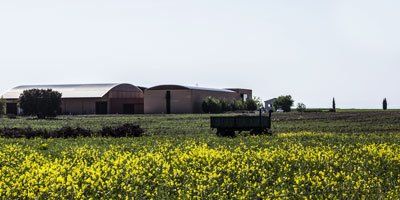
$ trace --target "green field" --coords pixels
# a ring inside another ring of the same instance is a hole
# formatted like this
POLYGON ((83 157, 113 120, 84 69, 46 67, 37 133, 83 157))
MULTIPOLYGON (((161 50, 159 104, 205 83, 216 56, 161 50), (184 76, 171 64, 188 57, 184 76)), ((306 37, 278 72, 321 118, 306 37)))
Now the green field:
POLYGON ((0 196, 6 199, 74 199, 91 198, 118 199, 122 198, 147 199, 300 199, 306 198, 317 199, 400 199, 400 111, 342 111, 337 113, 281 113, 273 115, 273 125, 274 135, 251 136, 244 132, 235 138, 219 138, 209 127, 209 115, 167 115, 113 116, 82 116, 60 117, 54 120, 39 120, 26 118, 10 119, 1 119, 0 126, 7 127, 28 127, 51 130, 66 126, 79 126, 98 131, 102 126, 117 125, 124 123, 136 123, 145 129, 145 136, 137 138, 21 139, 0 139, 0 196))
MULTIPOLYGON (((36 129, 46 129, 50 130, 60 128, 64 126, 79 126, 95 130, 99 130, 103 126, 113 126, 125 123, 136 123, 146 130, 146 135, 151 135, 204 134, 211 134, 213 133, 209 126, 209 121, 210 115, 124 115, 118 116, 69 116, 59 117, 53 120, 40 120, 27 118, 9 119, 6 118, 0 119, 0 127, 30 127, 36 129)), ((400 111, 342 111, 335 113, 277 113, 273 114, 273 132, 278 133, 308 131, 313 132, 346 133, 377 133, 400 132, 400 111)))

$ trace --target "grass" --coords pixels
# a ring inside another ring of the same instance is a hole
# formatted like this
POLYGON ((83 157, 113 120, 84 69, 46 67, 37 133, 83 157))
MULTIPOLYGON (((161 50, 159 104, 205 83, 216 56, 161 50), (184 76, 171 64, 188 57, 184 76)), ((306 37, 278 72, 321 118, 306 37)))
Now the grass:
POLYGON ((209 127, 209 115, 147 115, 121 116, 62 116, 52 120, 39 120, 28 118, 0 119, 0 127, 28 127, 51 130, 66 126, 80 126, 98 131, 102 126, 117 125, 124 123, 136 123, 146 130, 145 136, 137 138, 20 139, 8 139, 0 138, 0 196, 9 199, 78 199, 93 198, 120 199, 124 197, 140 199, 300 199, 304 198, 329 199, 378 199, 382 198, 395 199, 400 198, 400 111, 342 111, 335 113, 273 113, 273 127, 274 135, 250 136, 242 134, 235 138, 218 138, 209 127))
MULTIPOLYGON (((99 130, 102 126, 117 125, 125 123, 136 123, 146 130, 146 135, 168 135, 191 134, 197 135, 202 134, 213 134, 213 132, 209 127, 209 121, 210 115, 118 115, 112 116, 61 116, 54 120, 40 120, 27 118, 9 119, 6 118, 0 119, 0 127, 30 127, 36 129, 46 129, 51 130, 67 126, 79 126, 95 130, 99 130)), ((273 133, 294 132, 299 132, 303 131, 318 132, 341 133, 379 133, 400 132, 400 111, 342 111, 335 113, 300 113, 296 112, 290 113, 273 113, 273 133)))

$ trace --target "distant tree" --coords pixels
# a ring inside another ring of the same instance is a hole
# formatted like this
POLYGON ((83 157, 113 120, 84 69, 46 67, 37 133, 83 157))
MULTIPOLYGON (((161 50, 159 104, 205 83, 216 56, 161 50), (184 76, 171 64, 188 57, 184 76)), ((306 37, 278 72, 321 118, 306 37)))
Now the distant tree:
POLYGON ((384 98, 383 103, 383 110, 387 110, 388 105, 387 100, 388 99, 384 98))
POLYGON ((1 118, 4 114, 5 116, 6 110, 6 102, 4 98, 2 96, 0 99, 0 116, 1 118))
POLYGON ((333 98, 332 105, 332 111, 335 112, 336 112, 336 105, 335 98, 333 98))
POLYGON ((264 107, 264 104, 263 100, 259 97, 253 97, 253 99, 256 103, 258 107, 258 109, 264 107))
POLYGON ((246 106, 246 109, 249 111, 254 111, 260 109, 262 106, 262 102, 260 98, 256 97, 252 98, 254 99, 250 99, 245 102, 246 106))
POLYGON ((45 90, 43 89, 32 89, 30 90, 26 90, 20 95, 19 100, 20 106, 23 111, 23 115, 36 115, 40 119, 44 119, 48 117, 56 117, 61 106, 61 93, 54 91, 50 89, 45 90))
POLYGON ((277 109, 281 108, 284 112, 290 112, 292 107, 294 103, 294 101, 291 96, 292 95, 288 95, 284 96, 279 96, 275 101, 273 104, 274 108, 277 109))
POLYGON ((297 106, 296 110, 299 112, 305 112, 306 110, 306 105, 303 103, 298 103, 297 106))

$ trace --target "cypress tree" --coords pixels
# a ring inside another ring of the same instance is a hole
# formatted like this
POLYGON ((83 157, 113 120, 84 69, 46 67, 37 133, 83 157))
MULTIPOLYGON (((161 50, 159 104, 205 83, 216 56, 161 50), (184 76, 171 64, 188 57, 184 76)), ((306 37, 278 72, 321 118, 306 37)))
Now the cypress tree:
POLYGON ((387 100, 388 99, 384 98, 383 103, 383 110, 387 110, 387 100))
POLYGON ((335 98, 333 98, 332 104, 332 108, 333 112, 336 112, 336 107, 335 98))

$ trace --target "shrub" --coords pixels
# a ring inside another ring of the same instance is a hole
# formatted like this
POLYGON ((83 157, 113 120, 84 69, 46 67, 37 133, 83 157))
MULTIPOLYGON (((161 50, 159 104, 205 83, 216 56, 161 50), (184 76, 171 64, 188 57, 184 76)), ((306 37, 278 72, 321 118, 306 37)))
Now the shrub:
POLYGON ((256 103, 258 107, 259 110, 261 108, 264 107, 264 103, 261 98, 257 97, 253 97, 253 99, 256 103))
POLYGON ((299 112, 305 112, 306 110, 306 105, 303 103, 298 103, 296 110, 299 112))
POLYGON ((139 137, 143 135, 144 131, 140 126, 133 124, 124 124, 124 125, 117 127, 103 127, 103 128, 100 132, 100 136, 105 137, 139 137))
POLYGON ((220 100, 213 97, 207 97, 204 101, 202 105, 203 111, 203 112, 208 113, 221 113, 222 111, 222 107, 221 102, 220 100))
POLYGON ((293 105, 294 101, 290 95, 285 95, 287 96, 279 96, 275 101, 273 104, 274 108, 277 109, 281 108, 284 112, 290 112, 293 105))
POLYGON ((40 119, 44 119, 47 117, 53 117, 57 116, 59 110, 61 105, 61 93, 54 91, 50 89, 45 90, 39 89, 32 89, 30 90, 25 90, 21 95, 19 99, 20 103, 20 107, 22 108, 24 115, 36 115, 40 119))
POLYGON ((0 128, 0 137, 9 138, 29 138, 27 139, 39 137, 47 139, 48 138, 66 138, 89 137, 97 136, 106 137, 138 137, 143 135, 144 131, 138 125, 130 124, 126 124, 116 127, 104 127, 97 135, 91 130, 79 127, 71 127, 67 126, 53 131, 49 131, 42 129, 34 130, 31 128, 0 128))
POLYGON ((248 109, 246 107, 246 103, 244 101, 240 100, 236 100, 234 101, 233 101, 231 105, 233 109, 233 111, 244 110, 248 109))
POLYGON ((45 138, 69 138, 86 137, 90 137, 94 134, 93 133, 91 130, 82 128, 80 127, 72 128, 74 127, 67 126, 53 132, 45 136, 45 138))
POLYGON ((246 110, 250 111, 254 111, 259 109, 260 107, 258 103, 255 99, 250 99, 245 102, 246 106, 246 110))
POLYGON ((44 138, 66 138, 87 137, 91 137, 93 134, 93 132, 87 129, 81 128, 63 127, 63 128, 56 130, 52 131, 48 131, 43 129, 34 130, 30 128, 6 128, 0 129, 0 135, 1 137, 10 138, 29 138, 27 139, 39 137, 44 138))
POLYGON ((6 103, 6 102, 4 98, 2 96, 0 99, 0 116, 1 118, 4 114, 5 116, 6 111, 5 113, 6 103))
POLYGON ((231 104, 228 100, 224 99, 222 100, 220 100, 221 108, 221 112, 233 111, 231 110, 233 110, 231 106, 231 104))
POLYGON ((252 111, 257 110, 262 107, 261 99, 257 98, 248 100, 247 101, 239 100, 232 101, 224 99, 221 100, 213 97, 207 97, 203 102, 202 106, 204 114, 205 113, 219 113, 231 111, 245 110, 252 111))
POLYGON ((250 99, 246 101, 240 100, 231 101, 229 100, 223 99, 219 99, 212 97, 207 97, 203 102, 202 106, 204 114, 205 113, 219 113, 231 111, 245 110, 252 111, 257 110, 262 107, 262 104, 260 99, 258 98, 250 99))

